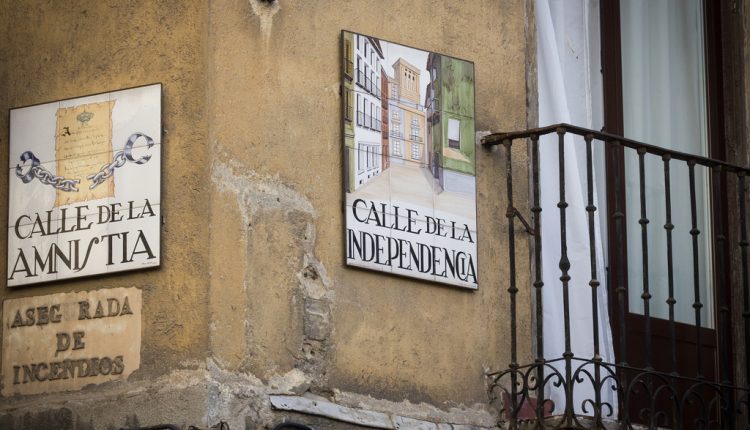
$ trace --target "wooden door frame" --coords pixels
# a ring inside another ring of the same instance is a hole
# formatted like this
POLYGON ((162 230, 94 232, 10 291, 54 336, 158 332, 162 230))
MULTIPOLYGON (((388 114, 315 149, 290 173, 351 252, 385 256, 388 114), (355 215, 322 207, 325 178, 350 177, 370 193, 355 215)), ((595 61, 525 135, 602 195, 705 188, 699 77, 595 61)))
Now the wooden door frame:
MULTIPOLYGON (((618 284, 622 284, 625 289, 624 311, 626 320, 629 313, 627 287, 627 236, 624 222, 625 206, 623 149, 607 146, 605 158, 606 172, 620 171, 619 185, 613 180, 606 183, 608 231, 608 275, 609 309, 615 354, 618 364, 624 361, 620 340, 622 336, 618 298, 618 284), (618 207, 623 221, 621 235, 617 238, 616 223, 618 207), (622 192, 616 193, 618 185, 622 192)), ((703 0, 704 14, 704 40, 706 80, 706 99, 709 147, 709 157, 725 161, 724 104, 722 62, 721 2, 703 0)), ((601 53, 603 86, 604 131, 618 135, 624 135, 622 84, 622 59, 620 13, 620 0, 600 0, 601 53)), ((732 340, 731 321, 721 326, 719 318, 721 300, 717 293, 722 294, 727 303, 731 303, 730 285, 732 278, 730 274, 729 241, 725 240, 722 247, 725 257, 720 265, 717 256, 716 244, 712 244, 713 280, 714 286, 719 286, 719 276, 723 275, 724 288, 720 291, 714 288, 715 326, 716 337, 732 340)), ((729 230, 727 217, 728 211, 728 199, 711 198, 713 240, 719 235, 725 235, 729 230), (719 221, 723 231, 718 231, 719 221)), ((726 375, 733 375, 731 342, 717 343, 725 351, 718 351, 729 357, 728 369, 724 369, 726 375)), ((721 190, 727 190, 726 180, 722 179, 721 190)))

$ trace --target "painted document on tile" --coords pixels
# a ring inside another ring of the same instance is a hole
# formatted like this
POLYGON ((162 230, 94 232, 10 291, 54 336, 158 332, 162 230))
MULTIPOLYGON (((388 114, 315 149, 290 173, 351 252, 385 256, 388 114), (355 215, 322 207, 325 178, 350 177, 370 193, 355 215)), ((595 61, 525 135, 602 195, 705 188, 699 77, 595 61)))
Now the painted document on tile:
MULTIPOLYGON (((55 141, 57 175, 64 177, 80 178, 98 170, 102 166, 110 162, 112 158, 112 123, 111 118, 112 108, 115 101, 100 102, 58 109, 57 114, 55 141)), ((57 190, 55 207, 85 201, 113 197, 114 191, 114 180, 110 177, 105 183, 98 187, 91 189, 84 187, 75 192, 66 191, 61 189, 57 190)))
POLYGON ((345 240, 347 265, 474 289, 478 286, 477 271, 476 181, 474 103, 474 66, 471 62, 386 41, 374 37, 343 31, 342 36, 342 112, 344 143, 344 186, 346 197, 346 223, 345 240))

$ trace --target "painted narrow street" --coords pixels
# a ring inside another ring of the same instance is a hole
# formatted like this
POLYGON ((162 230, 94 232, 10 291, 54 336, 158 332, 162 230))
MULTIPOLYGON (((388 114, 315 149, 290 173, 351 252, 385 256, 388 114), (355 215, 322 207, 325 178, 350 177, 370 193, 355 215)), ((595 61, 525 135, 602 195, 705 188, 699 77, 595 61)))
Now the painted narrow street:
POLYGON ((453 218, 459 217, 461 222, 468 223, 473 231, 475 227, 474 219, 476 210, 473 196, 444 191, 439 193, 434 193, 429 170, 417 164, 411 163, 397 164, 392 162, 390 167, 352 193, 347 193, 347 206, 351 206, 352 202, 357 199, 362 199, 379 202, 388 202, 393 205, 400 204, 420 210, 420 213, 427 214, 449 215, 453 218))

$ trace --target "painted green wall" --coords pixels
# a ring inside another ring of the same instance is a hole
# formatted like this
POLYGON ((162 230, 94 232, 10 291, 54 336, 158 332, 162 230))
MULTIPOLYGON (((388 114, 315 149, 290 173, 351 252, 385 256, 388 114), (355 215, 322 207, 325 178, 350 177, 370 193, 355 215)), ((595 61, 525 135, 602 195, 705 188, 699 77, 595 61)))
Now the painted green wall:
MULTIPOLYGON (((441 110, 439 123, 433 127, 433 142, 436 153, 448 147, 448 119, 456 119, 460 121, 460 152, 470 160, 474 160, 475 154, 475 146, 474 105, 475 97, 474 74, 474 67, 472 63, 445 56, 439 56, 437 83, 434 87, 439 109, 441 110)), ((474 175, 476 167, 474 163, 443 157, 443 167, 446 169, 474 175)))

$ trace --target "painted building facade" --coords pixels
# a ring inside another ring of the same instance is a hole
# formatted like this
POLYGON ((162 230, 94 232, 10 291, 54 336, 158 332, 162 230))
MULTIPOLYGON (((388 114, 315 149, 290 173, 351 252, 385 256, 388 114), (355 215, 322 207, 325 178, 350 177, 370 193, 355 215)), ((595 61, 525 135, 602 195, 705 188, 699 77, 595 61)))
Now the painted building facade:
POLYGON ((389 125, 390 121, 389 116, 389 93, 390 89, 388 76, 385 71, 385 67, 381 66, 380 77, 381 89, 380 87, 381 110, 381 157, 382 170, 388 169, 390 165, 390 146, 389 135, 390 137, 389 125))
POLYGON ((399 162, 407 161, 411 163, 424 164, 425 152, 424 146, 425 124, 425 112, 424 107, 421 103, 420 70, 415 66, 400 58, 392 64, 393 76, 390 101, 392 136, 393 140, 391 145, 393 156, 399 162))
POLYGON ((355 99, 356 113, 354 145, 353 154, 348 157, 354 163, 356 172, 354 184, 355 189, 363 185, 369 180, 379 175, 383 171, 382 155, 381 120, 382 116, 381 95, 381 65, 383 58, 382 48, 377 40, 359 35, 355 35, 354 48, 355 76, 355 99))
POLYGON ((356 93, 354 81, 357 72, 354 66, 355 50, 355 41, 352 34, 348 33, 342 36, 343 68, 342 73, 345 79, 342 90, 342 96, 345 101, 345 105, 343 115, 343 133, 345 137, 345 144, 346 148, 344 152, 346 180, 346 190, 354 190, 357 179, 358 168, 356 159, 355 130, 355 121, 357 117, 356 93))
POLYGON ((476 174, 474 166, 470 161, 474 156, 475 146, 472 142, 475 131, 472 119, 475 113, 467 111, 465 106, 473 106, 474 96, 474 71, 472 66, 448 57, 440 57, 431 54, 426 65, 430 74, 430 83, 426 97, 428 115, 427 120, 431 140, 427 147, 430 152, 428 163, 433 175, 443 189, 471 194, 476 191, 468 179, 476 174))

